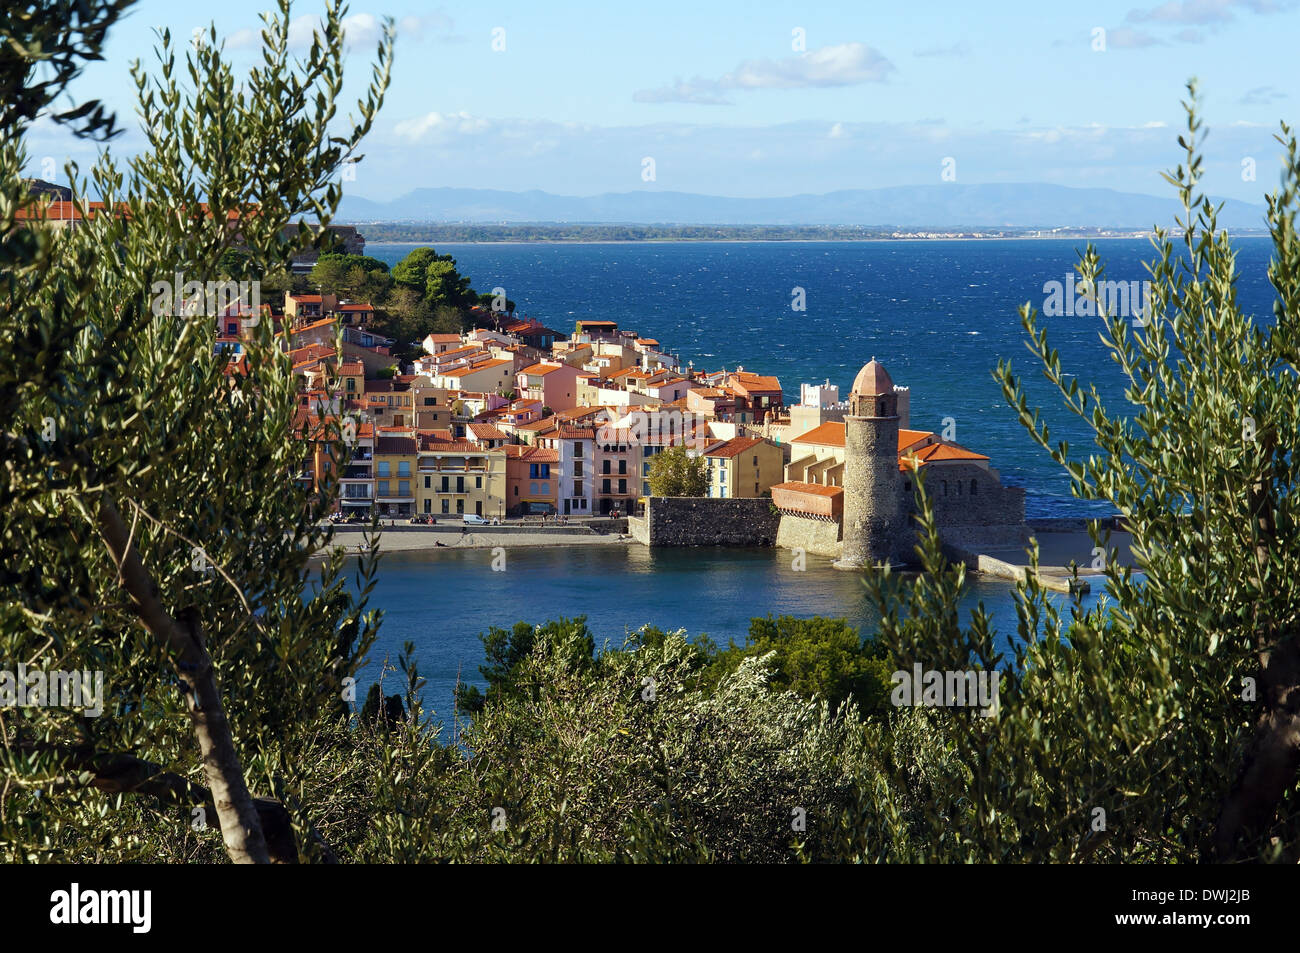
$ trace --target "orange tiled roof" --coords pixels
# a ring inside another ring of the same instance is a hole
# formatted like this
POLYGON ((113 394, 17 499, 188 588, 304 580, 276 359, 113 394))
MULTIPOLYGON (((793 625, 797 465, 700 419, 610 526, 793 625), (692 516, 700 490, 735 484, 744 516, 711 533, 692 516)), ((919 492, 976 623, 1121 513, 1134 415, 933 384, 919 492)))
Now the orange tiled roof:
POLYGON ((932 444, 915 452, 915 456, 922 464, 944 460, 989 460, 989 457, 956 445, 946 444, 932 444))
POLYGON ((489 440, 505 440, 509 439, 507 435, 493 425, 485 423, 472 423, 467 427, 474 435, 480 439, 489 440))
POLYGON ((795 481, 791 481, 773 485, 771 489, 782 489, 827 497, 834 497, 843 493, 843 487, 795 481))
POLYGON ((764 442, 760 439, 751 437, 736 437, 715 446, 705 451, 705 455, 712 457, 732 458, 764 442))
POLYGON ((822 424, 805 433, 798 437, 792 439, 790 443, 805 443, 836 447, 845 447, 845 425, 841 422, 831 421, 822 424))
POLYGON ((381 437, 376 438, 374 453, 380 455, 407 455, 416 453, 417 447, 416 440, 409 437, 381 437))

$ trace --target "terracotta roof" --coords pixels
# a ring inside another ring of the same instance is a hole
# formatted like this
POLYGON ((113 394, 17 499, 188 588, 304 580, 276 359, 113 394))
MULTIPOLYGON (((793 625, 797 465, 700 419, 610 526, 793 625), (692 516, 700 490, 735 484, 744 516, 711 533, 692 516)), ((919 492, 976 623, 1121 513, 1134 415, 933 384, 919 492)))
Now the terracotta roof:
POLYGON ((988 456, 974 452, 962 447, 948 444, 932 444, 915 452, 915 456, 922 464, 945 460, 989 460, 988 456))
POLYGON ((542 376, 564 368, 569 366, 564 364, 556 364, 536 363, 520 371, 521 374, 542 376))
POLYGON ((922 440, 933 436, 933 432, 922 431, 906 429, 900 429, 898 443, 900 452, 922 440))
POLYGON ((417 444, 415 439, 408 437, 378 437, 375 442, 375 455, 398 455, 415 454, 417 450, 417 444))
POLYGON ((729 383, 734 387, 739 388, 747 394, 753 392, 780 392, 781 388, 778 379, 774 376, 765 376, 743 371, 737 371, 730 375, 729 383))
POLYGON ((843 494, 843 487, 830 486, 799 481, 790 481, 773 485, 770 489, 774 490, 779 489, 811 494, 830 498, 843 494))
POLYGON ((890 376, 883 366, 873 357, 871 361, 862 367, 855 379, 850 392, 851 395, 874 396, 894 393, 894 385, 890 376))
POLYGON ((491 440, 509 440, 508 435, 504 433, 493 425, 484 423, 470 423, 467 429, 480 439, 491 440))
POLYGON ((560 427, 558 435, 560 439, 594 439, 595 433, 592 428, 564 427, 560 427))
POLYGON ((762 439, 750 437, 736 437, 715 446, 705 451, 705 456, 728 458, 734 457, 762 443, 762 439))
POLYGON ((523 461, 541 463, 559 463, 559 453, 556 449, 526 445, 507 445, 501 449, 505 451, 507 458, 512 458, 523 461))
POLYGON ((792 439, 790 443, 805 443, 837 447, 845 447, 845 425, 841 422, 831 421, 818 426, 798 437, 792 439))
POLYGON ((471 366, 445 371, 440 371, 439 375, 445 377, 463 377, 484 370, 489 370, 512 362, 504 360, 489 360, 471 366))
POLYGON ((544 418, 539 420, 517 425, 516 430, 527 431, 542 431, 556 427, 555 421, 551 418, 544 418))

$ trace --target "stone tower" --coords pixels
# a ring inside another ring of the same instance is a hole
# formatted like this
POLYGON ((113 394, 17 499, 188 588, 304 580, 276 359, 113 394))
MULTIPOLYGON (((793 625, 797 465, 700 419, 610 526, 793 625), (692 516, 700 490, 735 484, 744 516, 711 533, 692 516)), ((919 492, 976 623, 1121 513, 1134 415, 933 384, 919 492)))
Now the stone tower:
POLYGON ((833 565, 841 569, 858 569, 894 560, 899 550, 904 524, 901 477, 898 461, 898 400, 892 380, 883 366, 873 358, 856 376, 849 398, 849 411, 845 418, 845 443, 843 541, 841 558, 833 565))

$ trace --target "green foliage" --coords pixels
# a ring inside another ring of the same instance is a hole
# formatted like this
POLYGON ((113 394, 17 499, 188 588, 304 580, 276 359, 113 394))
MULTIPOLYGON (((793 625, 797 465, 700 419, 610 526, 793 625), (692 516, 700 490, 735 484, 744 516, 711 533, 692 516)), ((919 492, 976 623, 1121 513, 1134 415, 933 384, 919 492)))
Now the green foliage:
POLYGON ((802 698, 822 698, 835 710, 852 697, 862 712, 884 710, 888 705, 892 673, 896 668, 875 640, 863 641, 857 630, 842 619, 813 618, 801 619, 786 615, 769 617, 753 618, 744 646, 733 643, 712 658, 702 680, 705 685, 715 684, 723 675, 735 671, 745 658, 771 656, 772 684, 776 689, 792 691, 802 698))
MULTIPOLYGON (((968 711, 936 712, 933 770, 922 783, 896 763, 892 783, 932 804, 904 838, 893 834, 879 811, 859 810, 847 829, 862 856, 877 859, 1158 862, 1277 859, 1293 863, 1300 855, 1297 768, 1300 763, 1300 723, 1288 698, 1300 697, 1300 654, 1295 611, 1300 602, 1300 544, 1296 508, 1300 407, 1295 362, 1300 349, 1300 248, 1295 225, 1300 168, 1295 138, 1283 127, 1287 172, 1282 190, 1268 202, 1275 251, 1269 274, 1278 296, 1271 321, 1242 313, 1235 301, 1236 267, 1230 240, 1216 227, 1214 205, 1197 195, 1199 126, 1192 87, 1184 145, 1187 160, 1169 175, 1185 206, 1175 238, 1158 230, 1147 324, 1135 330, 1126 316, 1105 315, 1104 341, 1128 378, 1129 414, 1113 412, 1063 368, 1032 308, 1021 309, 1031 351, 1069 410, 1091 429, 1097 451, 1079 461, 1065 442, 1055 442, 1007 361, 996 373, 1027 431, 1069 474, 1075 496, 1114 505, 1130 529, 1137 571, 1121 566, 1104 532, 1094 526, 1093 541, 1107 551, 1105 600, 1084 612, 1076 599, 1059 609, 1032 577, 1018 588, 1019 641, 1005 659, 982 606, 963 628, 956 610, 964 575, 944 562, 927 500, 922 506, 924 575, 911 585, 881 574, 869 580, 884 619, 880 639, 905 670, 915 661, 934 669, 1001 669, 1000 715, 990 720, 968 711)), ((1077 267, 1085 287, 1100 287, 1104 271, 1090 247, 1077 267)))
MULTIPOLYGON (((212 317, 154 313, 150 306, 155 281, 217 279, 242 235, 248 274, 284 274, 309 233, 282 228, 307 214, 327 222, 339 199, 337 170, 368 130, 385 87, 392 37, 385 38, 374 83, 363 95, 356 125, 334 129, 334 103, 343 79, 339 5, 329 4, 320 42, 306 54, 290 56, 288 6, 268 19, 262 64, 238 82, 212 34, 177 48, 166 31, 158 38, 159 74, 134 70, 146 148, 123 169, 105 152, 75 193, 101 196, 111 210, 65 232, 19 222, 14 213, 28 201, 21 175, 27 120, 8 114, 0 144, 0 259, 4 264, 0 325, 8 357, 0 366, 0 659, 25 659, 32 669, 103 672, 104 714, 90 718, 73 706, 8 709, 0 728, 0 858, 7 860, 156 860, 163 856, 219 857, 223 838, 234 856, 248 830, 233 831, 203 785, 238 781, 225 811, 238 810, 243 784, 281 805, 303 832, 318 814, 295 797, 314 768, 311 753, 347 716, 343 697, 375 635, 377 618, 365 608, 375 564, 372 551, 359 565, 360 597, 345 586, 341 551, 312 564, 330 536, 318 523, 329 505, 291 483, 304 454, 292 431, 298 403, 294 375, 268 321, 251 330, 245 376, 227 377, 225 356, 214 351, 212 317), (183 630, 211 668, 189 669, 171 634, 183 630), (216 684, 217 692, 200 720, 184 687, 216 684), (207 828, 191 831, 191 807, 206 798, 207 828), (109 556, 121 524, 127 561, 109 556), (218 746, 201 758, 199 738, 218 746)), ((2 69, 15 48, 50 38, 41 24, 5 15, 2 69)), ((82 25, 110 21, 120 4, 49 4, 82 25)), ((96 53, 95 45, 49 50, 54 61, 96 53)), ((315 851, 306 835, 299 842, 305 858, 315 851)), ((326 444, 338 466, 343 444, 326 444)))
POLYGON ((369 256, 338 253, 320 254, 308 277, 308 284, 319 292, 334 294, 346 299, 374 304, 383 301, 394 285, 386 264, 369 256))
POLYGON ((705 459, 701 456, 691 456, 685 446, 679 445, 663 449, 651 459, 649 481, 652 495, 667 497, 704 496, 708 487, 708 477, 705 459))
POLYGON ((432 307, 446 305, 459 309, 465 309, 477 303, 477 297, 470 287, 468 278, 458 273, 454 257, 447 255, 440 255, 431 247, 414 249, 403 260, 393 267, 391 274, 395 282, 416 291, 432 307))

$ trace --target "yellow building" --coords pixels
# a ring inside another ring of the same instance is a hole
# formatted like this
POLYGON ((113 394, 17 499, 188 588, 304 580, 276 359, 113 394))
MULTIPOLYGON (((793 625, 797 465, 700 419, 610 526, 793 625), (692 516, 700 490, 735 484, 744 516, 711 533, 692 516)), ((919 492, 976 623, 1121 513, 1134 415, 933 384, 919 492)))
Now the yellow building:
POLYGON ((781 448, 758 438, 748 437, 736 437, 709 447, 704 453, 709 481, 707 495, 714 498, 753 498, 761 496, 774 485, 783 482, 784 457, 781 448))
POLYGON ((374 462, 375 501, 380 517, 408 517, 415 512, 416 498, 415 494, 417 457, 417 442, 411 437, 381 437, 375 439, 374 462))
POLYGON ((418 454, 418 477, 415 488, 417 512, 438 518, 469 514, 490 518, 505 516, 506 503, 506 455, 503 448, 488 449, 465 440, 439 440, 431 435, 421 435, 418 454))

